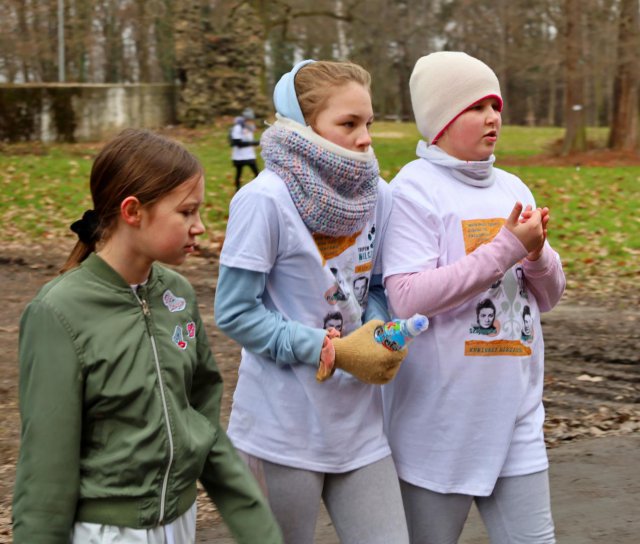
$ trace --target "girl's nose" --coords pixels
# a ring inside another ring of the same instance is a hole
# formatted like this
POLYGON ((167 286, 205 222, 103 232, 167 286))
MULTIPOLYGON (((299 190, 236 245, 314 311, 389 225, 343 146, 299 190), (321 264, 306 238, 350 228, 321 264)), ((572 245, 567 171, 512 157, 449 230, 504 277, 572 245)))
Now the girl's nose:
POLYGON ((197 235, 203 234, 205 232, 205 228, 203 222, 202 222, 200 214, 198 213, 196 220, 196 222, 192 225, 191 230, 191 231, 194 236, 197 235))
POLYGON ((368 128, 363 128, 359 133, 356 141, 356 145, 358 149, 362 151, 366 151, 371 144, 372 143, 372 139, 370 134, 368 128))
POLYGON ((499 112, 491 106, 490 105, 487 115, 486 122, 489 124, 493 124, 497 123, 500 118, 500 112, 499 112))

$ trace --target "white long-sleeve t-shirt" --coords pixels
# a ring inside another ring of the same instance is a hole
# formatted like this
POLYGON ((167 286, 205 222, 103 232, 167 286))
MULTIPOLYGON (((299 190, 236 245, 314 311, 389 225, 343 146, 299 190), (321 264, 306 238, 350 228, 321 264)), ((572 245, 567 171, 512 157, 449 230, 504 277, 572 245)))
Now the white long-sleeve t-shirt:
POLYGON ((392 312, 403 318, 417 311, 430 316, 430 328, 411 343, 408 355, 394 381, 383 387, 385 427, 401 479, 436 492, 489 496, 498 477, 522 475, 544 470, 548 465, 542 429, 544 417, 542 400, 544 361, 540 312, 548 310, 558 301, 564 287, 564 277, 558 255, 546 244, 540 261, 528 262, 525 247, 503 226, 516 201, 536 206, 532 194, 519 178, 495 168, 494 182, 482 188, 454 178, 447 168, 419 158, 405 166, 391 183, 393 206, 383 245, 383 273, 392 312))
MULTIPOLYGON (((333 238, 313 236, 302 220, 282 179, 267 168, 250 184, 242 188, 232 201, 224 246, 220 258, 221 265, 266 274, 266 285, 259 301, 272 315, 257 327, 270 327, 277 338, 272 354, 254 352, 244 347, 227 433, 237 448, 252 455, 282 465, 321 472, 339 473, 353 470, 387 457, 391 453, 383 429, 381 387, 364 383, 338 368, 330 380, 321 383, 316 380, 317 361, 303 361, 302 353, 308 354, 309 335, 295 333, 302 328, 323 330, 329 326, 340 327, 344 336, 361 326, 365 302, 360 296, 360 284, 381 272, 379 257, 379 240, 383 235, 391 205, 389 188, 383 180, 379 181, 377 206, 362 231, 350 237, 333 238), (301 335, 305 341, 299 346, 301 335)), ((247 324, 239 314, 234 320, 247 324)))

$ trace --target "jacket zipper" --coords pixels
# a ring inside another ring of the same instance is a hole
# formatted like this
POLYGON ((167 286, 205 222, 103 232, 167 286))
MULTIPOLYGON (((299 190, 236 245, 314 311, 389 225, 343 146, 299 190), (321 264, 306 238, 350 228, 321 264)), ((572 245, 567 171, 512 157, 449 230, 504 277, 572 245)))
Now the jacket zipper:
POLYGON ((154 357, 154 361, 158 380, 165 422, 167 429, 169 445, 169 459, 163 480, 160 505, 160 511, 158 523, 161 525, 164 519, 168 481, 174 455, 174 447, 172 434, 164 388, 155 340, 148 322, 148 318, 151 314, 146 299, 143 294, 142 298, 135 291, 135 295, 142 309, 149 333, 154 357))

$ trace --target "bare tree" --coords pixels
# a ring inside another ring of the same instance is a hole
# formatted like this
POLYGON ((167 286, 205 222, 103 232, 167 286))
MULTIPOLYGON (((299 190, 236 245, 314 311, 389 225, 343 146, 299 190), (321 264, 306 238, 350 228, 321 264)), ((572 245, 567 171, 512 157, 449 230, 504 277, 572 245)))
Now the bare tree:
POLYGON ((351 27, 351 32, 353 36, 352 59, 367 68, 372 73, 374 109, 379 118, 412 119, 412 112, 409 94, 409 78, 414 65, 418 58, 436 50, 436 41, 443 24, 437 19, 437 1, 423 0, 389 2, 382 0, 370 0, 361 6, 351 27))
MULTIPOLYGON (((208 123, 220 115, 235 114, 250 102, 263 115, 268 112, 273 84, 299 58, 350 59, 363 65, 372 73, 374 110, 379 117, 411 118, 408 81, 414 63, 421 56, 437 50, 462 50, 486 62, 498 73, 505 102, 504 121, 511 124, 566 124, 564 153, 586 146, 585 125, 611 125, 611 147, 631 148, 637 143, 638 101, 639 0, 537 0, 533 6, 529 0, 223 0, 64 0, 66 71, 68 81, 97 82, 180 81, 180 117, 190 124, 208 123)), ((57 0, 5 0, 0 3, 0 81, 21 82, 57 81, 57 0)))
POLYGON ((351 56, 353 51, 352 26, 363 0, 247 0, 258 15, 262 25, 267 60, 263 79, 265 93, 270 94, 272 87, 282 74, 289 70, 293 62, 301 57, 331 59, 345 59, 351 56))
POLYGON ((622 150, 634 150, 638 143, 638 107, 640 68, 640 61, 638 55, 640 51, 640 0, 622 0, 619 21, 617 56, 618 63, 614 81, 614 92, 613 111, 608 144, 610 148, 622 150))
MULTIPOLYGON (((24 10, 25 15, 30 21, 25 29, 28 33, 26 50, 31 52, 34 65, 30 67, 30 60, 24 59, 25 65, 29 65, 29 74, 34 76, 29 79, 36 81, 56 81, 58 75, 56 53, 57 49, 55 45, 57 41, 57 1, 49 0, 40 4, 32 3, 24 1, 20 2, 20 10, 24 10)), ((29 76, 25 72, 25 79, 29 76)))
POLYGON ((561 154, 566 155, 572 152, 584 151, 586 147, 586 137, 584 91, 585 84, 583 62, 581 55, 582 46, 584 38, 584 30, 582 16, 583 12, 580 0, 565 0, 565 27, 564 31, 565 41, 565 117, 566 129, 561 154))

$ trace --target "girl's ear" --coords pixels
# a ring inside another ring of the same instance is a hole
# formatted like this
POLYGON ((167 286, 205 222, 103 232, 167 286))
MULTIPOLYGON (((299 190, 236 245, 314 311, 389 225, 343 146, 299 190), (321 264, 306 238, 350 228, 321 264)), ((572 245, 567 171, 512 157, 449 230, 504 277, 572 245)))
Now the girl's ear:
POLYGON ((121 218, 130 226, 139 226, 141 219, 141 210, 142 206, 137 197, 132 196, 128 196, 121 202, 120 211, 121 218))

